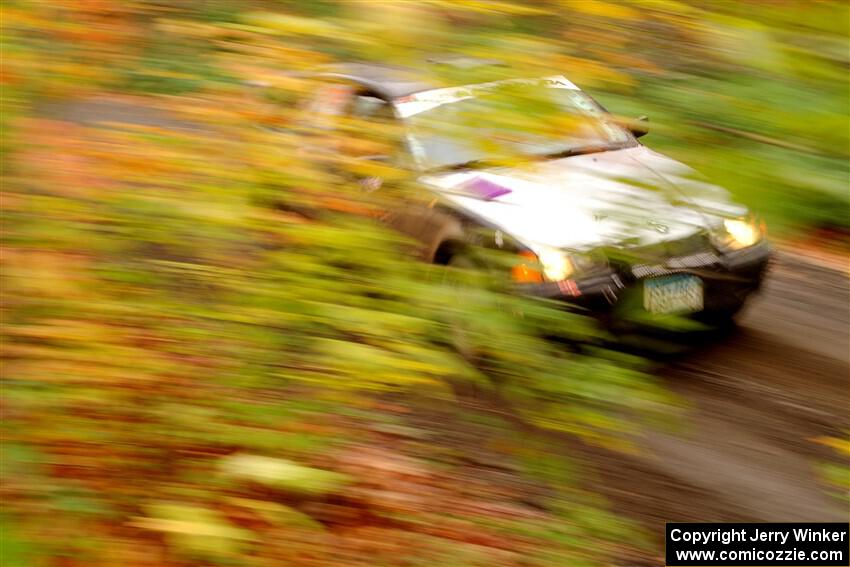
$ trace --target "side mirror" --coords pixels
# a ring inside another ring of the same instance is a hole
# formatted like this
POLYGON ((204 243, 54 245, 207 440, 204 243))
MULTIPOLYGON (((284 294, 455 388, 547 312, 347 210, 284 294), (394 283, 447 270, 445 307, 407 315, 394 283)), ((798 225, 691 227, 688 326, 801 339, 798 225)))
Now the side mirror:
POLYGON ((646 124, 649 122, 649 118, 645 115, 641 115, 629 124, 629 129, 636 138, 640 138, 648 133, 648 128, 646 124))

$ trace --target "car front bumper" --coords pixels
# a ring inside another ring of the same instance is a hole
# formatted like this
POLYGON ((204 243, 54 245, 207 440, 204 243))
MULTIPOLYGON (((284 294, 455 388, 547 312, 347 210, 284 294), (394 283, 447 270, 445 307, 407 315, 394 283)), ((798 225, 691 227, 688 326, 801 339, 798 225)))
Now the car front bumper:
POLYGON ((521 285, 518 290, 525 295, 563 301, 598 312, 610 311, 623 302, 624 298, 635 294, 643 280, 677 274, 690 274, 701 278, 704 286, 704 309, 695 316, 717 314, 734 314, 744 303, 749 295, 759 289, 772 252, 766 240, 752 246, 740 250, 725 252, 705 252, 682 258, 672 258, 656 265, 639 264, 610 267, 605 271, 588 276, 562 282, 549 282, 521 285))

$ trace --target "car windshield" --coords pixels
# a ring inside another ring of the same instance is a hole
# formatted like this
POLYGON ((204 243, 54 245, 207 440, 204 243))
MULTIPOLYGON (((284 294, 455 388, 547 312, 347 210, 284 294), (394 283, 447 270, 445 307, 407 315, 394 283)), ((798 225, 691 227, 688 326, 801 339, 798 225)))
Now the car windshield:
POLYGON ((634 138, 627 130, 606 119, 606 113, 595 101, 563 78, 520 83, 512 81, 459 89, 443 89, 421 93, 395 101, 396 110, 408 125, 408 140, 410 148, 420 166, 425 170, 468 167, 508 159, 537 159, 616 149, 636 144, 634 138))

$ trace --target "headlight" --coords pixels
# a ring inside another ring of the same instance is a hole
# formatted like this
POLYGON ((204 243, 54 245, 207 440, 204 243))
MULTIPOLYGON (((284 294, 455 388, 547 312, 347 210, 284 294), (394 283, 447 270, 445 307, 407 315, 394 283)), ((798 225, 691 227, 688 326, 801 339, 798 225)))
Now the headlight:
POLYGON ((724 227, 727 233, 730 238, 728 243, 732 248, 736 249, 748 247, 755 244, 760 240, 762 235, 761 231, 755 223, 749 220, 731 219, 726 219, 724 222, 724 227))
POLYGON ((567 279, 574 273, 575 269, 574 265, 569 255, 559 250, 553 249, 543 249, 537 252, 537 255, 545 277, 550 281, 561 281, 567 279))

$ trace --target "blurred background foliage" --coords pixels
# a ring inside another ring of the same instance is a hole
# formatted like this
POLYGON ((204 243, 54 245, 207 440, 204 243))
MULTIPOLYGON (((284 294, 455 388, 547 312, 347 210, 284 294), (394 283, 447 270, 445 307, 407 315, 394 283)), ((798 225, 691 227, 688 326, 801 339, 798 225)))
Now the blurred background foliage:
MULTIPOLYGON (((2 553, 4 565, 597 565, 622 556, 651 557, 636 529, 606 510, 569 459, 571 438, 630 451, 629 437, 641 421, 674 413, 676 404, 647 377, 643 361, 601 348, 604 333, 584 316, 506 294, 506 281, 471 282, 462 299, 443 284, 444 270, 413 261, 409 243, 374 222, 391 203, 416 197, 402 172, 386 191, 365 195, 351 182, 352 163, 335 154, 303 152, 302 100, 317 87, 307 73, 325 63, 353 59, 419 66, 436 53, 500 59, 518 76, 563 73, 619 115, 649 114, 654 128, 647 143, 697 167, 766 215, 776 232, 789 238, 817 233, 847 245, 847 6, 842 3, 699 3, 668 1, 431 1, 417 2, 127 1, 48 2, 12 0, 3 7, 3 355, 2 553), (453 329, 460 323, 471 346, 460 350, 453 329), (249 81, 270 85, 273 96, 260 96, 249 81)), ((352 122, 333 143, 361 145, 364 126, 352 122)))

